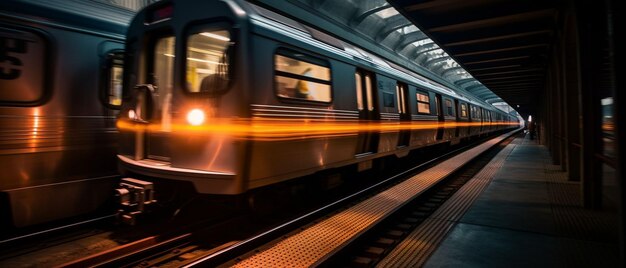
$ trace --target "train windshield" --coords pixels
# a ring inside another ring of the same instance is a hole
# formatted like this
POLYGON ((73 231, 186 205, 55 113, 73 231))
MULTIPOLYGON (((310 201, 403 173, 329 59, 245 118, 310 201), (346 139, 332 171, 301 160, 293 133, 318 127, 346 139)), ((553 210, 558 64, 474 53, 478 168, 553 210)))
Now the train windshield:
POLYGON ((212 30, 205 30, 188 35, 187 44, 186 72, 187 90, 190 92, 202 92, 227 87, 229 75, 229 62, 228 47, 232 44, 229 31, 221 29, 216 29, 212 30))
POLYGON ((166 36, 157 40, 154 52, 154 65, 153 69, 154 77, 154 83, 156 86, 159 93, 154 99, 157 113, 154 119, 160 120, 162 131, 169 131, 170 123, 170 109, 172 94, 174 83, 173 79, 174 65, 174 60, 175 38, 172 36, 166 36))
POLYGON ((158 39, 156 43, 154 59, 154 69, 155 83, 159 88, 159 90, 166 91, 171 94, 171 88, 173 85, 173 76, 172 76, 174 65, 174 52, 175 40, 173 36, 169 36, 158 39))

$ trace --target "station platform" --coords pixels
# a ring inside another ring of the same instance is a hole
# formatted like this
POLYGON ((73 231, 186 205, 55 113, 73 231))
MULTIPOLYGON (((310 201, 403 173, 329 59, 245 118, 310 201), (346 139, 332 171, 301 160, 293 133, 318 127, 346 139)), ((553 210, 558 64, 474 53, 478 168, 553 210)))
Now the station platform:
POLYGON ((570 182, 559 166, 551 165, 551 158, 546 148, 524 135, 511 132, 502 135, 470 149, 336 214, 324 218, 256 249, 224 265, 230 267, 309 267, 323 264, 328 258, 371 228, 398 208, 456 170, 461 163, 471 159, 513 135, 517 136, 512 142, 503 144, 501 149, 495 156, 432 213, 416 213, 414 220, 421 222, 413 229, 405 228, 401 237, 397 234, 398 239, 388 239, 393 246, 388 248, 370 246, 367 257, 353 257, 351 266, 361 267, 619 267, 619 241, 617 212, 608 210, 591 210, 581 207, 580 182, 570 182))
MULTIPOLYGON (((584 209, 580 203, 580 183, 567 181, 566 174, 557 166, 551 164, 551 159, 547 149, 527 136, 515 139, 490 162, 502 161, 492 178, 483 178, 485 186, 462 216, 443 232, 442 237, 432 251, 432 255, 417 266, 432 267, 619 267, 618 219, 615 212, 584 209)), ((438 213, 434 213, 431 217, 437 218, 438 213)), ((402 251, 402 244, 396 250, 402 251)), ((394 258, 392 253, 387 258, 394 258)))

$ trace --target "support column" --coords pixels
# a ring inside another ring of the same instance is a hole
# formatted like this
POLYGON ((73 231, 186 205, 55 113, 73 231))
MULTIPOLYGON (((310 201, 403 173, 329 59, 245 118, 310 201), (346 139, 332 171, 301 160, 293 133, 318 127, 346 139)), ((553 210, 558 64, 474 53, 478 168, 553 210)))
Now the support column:
POLYGON ((579 181, 581 172, 581 148, 582 150, 580 135, 580 101, 579 64, 578 57, 579 53, 577 41, 578 35, 576 31, 576 18, 572 5, 566 11, 563 25, 564 27, 563 34, 560 39, 561 40, 562 62, 564 77, 565 92, 566 115, 564 119, 566 130, 564 134, 566 149, 566 164, 568 180, 573 181, 579 181))
POLYGON ((542 90, 544 91, 541 91, 541 104, 537 107, 539 107, 538 111, 539 115, 539 120, 538 124, 539 128, 539 142, 545 146, 549 149, 550 147, 549 143, 549 139, 546 137, 549 137, 548 120, 549 120, 548 115, 546 112, 546 102, 548 102, 548 100, 546 90, 542 90))
POLYGON ((582 1, 577 2, 577 12, 580 49, 581 76, 582 150, 583 161, 581 183, 583 198, 583 204, 586 208, 599 209, 602 204, 602 165, 595 155, 602 153, 601 110, 599 91, 602 81, 601 75, 603 56, 602 51, 606 36, 607 25, 602 20, 604 10, 603 3, 582 1))
POLYGON ((549 111, 551 116, 551 124, 550 124, 552 144, 551 150, 552 162, 555 165, 560 165, 561 160, 560 145, 560 138, 559 114, 558 110, 560 109, 558 93, 558 74, 557 76, 558 70, 557 61, 553 59, 551 65, 549 76, 549 84, 548 88, 550 96, 550 104, 548 108, 547 106, 547 111, 549 111))
POLYGON ((609 53, 613 55, 614 63, 614 69, 613 76, 615 83, 613 90, 614 102, 613 110, 615 133, 616 179, 620 188, 620 199, 619 204, 620 212, 620 259, 621 263, 620 267, 626 267, 626 181, 624 178, 626 175, 623 168, 626 164, 626 127, 624 123, 626 119, 626 102, 626 80, 624 76, 625 70, 623 63, 615 61, 623 57, 623 49, 626 45, 623 38, 618 38, 618 36, 623 36, 625 23, 623 14, 625 13, 622 3, 615 0, 610 0, 607 8, 609 17, 609 23, 612 27, 613 31, 609 33, 610 46, 609 47, 609 53), (622 122, 621 124, 616 122, 622 122))
MULTIPOLYGON (((560 51, 556 53, 557 59, 557 81, 558 97, 559 109, 558 109, 559 137, 560 166, 562 171, 567 171, 567 124, 567 110, 566 89, 564 81, 565 71, 565 66, 561 64, 563 64, 563 55, 560 51)), ((560 50, 562 51, 562 47, 560 50)))
POLYGON ((554 148, 554 139, 553 122, 552 124, 553 116, 550 111, 550 107, 552 103, 551 68, 548 68, 546 76, 546 82, 544 90, 544 94, 545 102, 542 107, 542 113, 545 114, 545 123, 544 128, 545 132, 544 136, 546 140, 546 145, 553 156, 554 148))

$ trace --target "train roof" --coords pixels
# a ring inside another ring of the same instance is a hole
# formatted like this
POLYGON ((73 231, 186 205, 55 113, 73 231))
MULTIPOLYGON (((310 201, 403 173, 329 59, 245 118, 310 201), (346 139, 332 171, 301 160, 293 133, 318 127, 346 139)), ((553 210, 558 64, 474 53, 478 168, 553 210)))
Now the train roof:
MULTIPOLYGON (((241 18, 250 21, 253 30, 258 31, 266 30, 281 36, 287 36, 332 54, 337 59, 369 67, 378 70, 386 75, 393 76, 397 79, 401 79, 426 88, 433 91, 456 98, 477 106, 500 112, 497 108, 481 99, 441 78, 435 77, 425 69, 423 74, 414 70, 423 70, 423 68, 415 63, 403 59, 399 56, 384 52, 384 57, 368 48, 379 48, 380 51, 384 50, 381 45, 371 41, 365 46, 357 45, 352 42, 355 38, 351 38, 350 33, 342 34, 340 39, 338 34, 324 32, 321 28, 307 24, 306 20, 292 18, 244 0, 221 0, 232 7, 237 15, 241 18)), ((213 2, 180 1, 176 2, 178 7, 187 3, 192 4, 196 10, 202 5, 210 4, 213 2)), ((146 12, 144 8, 135 19, 144 17, 146 12)), ((159 1, 154 5, 164 5, 164 2, 175 2, 173 1, 159 1)), ((135 23, 145 23, 141 19, 135 23)), ((324 17, 317 20, 324 20, 324 17)))

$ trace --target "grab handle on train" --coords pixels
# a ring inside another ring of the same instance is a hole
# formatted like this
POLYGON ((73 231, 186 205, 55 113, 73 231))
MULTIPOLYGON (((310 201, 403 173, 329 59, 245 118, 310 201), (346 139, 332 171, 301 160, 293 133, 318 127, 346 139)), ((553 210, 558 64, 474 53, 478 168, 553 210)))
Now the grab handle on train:
POLYGON ((132 95, 131 108, 134 112, 134 116, 130 119, 137 122, 148 123, 152 117, 154 112, 154 108, 155 98, 158 94, 154 85, 150 84, 139 84, 134 87, 132 95))

